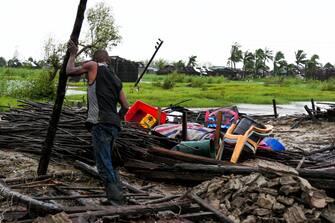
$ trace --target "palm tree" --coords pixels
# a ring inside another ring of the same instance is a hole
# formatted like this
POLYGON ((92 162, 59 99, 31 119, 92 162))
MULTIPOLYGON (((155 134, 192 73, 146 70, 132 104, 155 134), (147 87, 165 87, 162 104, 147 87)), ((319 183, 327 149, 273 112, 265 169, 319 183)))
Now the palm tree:
POLYGON ((173 64, 178 72, 183 72, 185 67, 185 62, 181 60, 178 61, 173 63, 173 64))
POLYGON ((292 64, 287 64, 286 69, 286 74, 289 75, 295 75, 297 71, 295 70, 297 69, 296 65, 291 63, 292 64))
POLYGON ((7 62, 5 58, 4 57, 0 57, 0 67, 5 67, 7 64, 7 62))
POLYGON ((273 52, 267 48, 265 48, 264 53, 264 57, 265 55, 264 59, 264 63, 269 62, 267 61, 273 60, 273 54, 272 56, 273 52))
POLYGON ((302 51, 304 50, 299 50, 296 52, 295 53, 296 66, 300 74, 301 72, 302 74, 302 69, 303 69, 305 64, 307 60, 307 58, 306 60, 307 54, 302 51))
POLYGON ((242 78, 245 78, 246 74, 251 73, 253 71, 255 64, 255 56, 252 52, 246 51, 245 53, 244 51, 243 60, 243 69, 244 77, 242 78))
POLYGON ((192 56, 189 57, 189 60, 187 64, 187 67, 195 67, 197 64, 196 59, 197 61, 197 56, 192 55, 192 56))
POLYGON ((242 54, 242 50, 240 50, 241 46, 242 45, 240 45, 236 42, 232 45, 230 53, 230 57, 228 59, 228 64, 230 64, 230 67, 236 69, 236 63, 241 62, 243 57, 242 54))
POLYGON ((258 75, 260 72, 261 70, 264 74, 264 69, 266 69, 265 60, 265 53, 263 49, 257 49, 255 52, 255 75, 258 75))
POLYGON ((274 75, 276 75, 280 74, 282 70, 280 69, 285 65, 284 61, 287 62, 283 59, 285 58, 283 53, 280 51, 278 51, 275 55, 274 59, 273 60, 273 71, 274 75))
POLYGON ((306 77, 313 77, 311 78, 316 79, 317 75, 318 68, 319 68, 321 64, 316 60, 318 60, 320 59, 318 55, 316 54, 314 54, 310 59, 305 62, 305 67, 306 77))
POLYGON ((335 66, 330 63, 328 61, 323 67, 323 68, 328 69, 333 69, 334 67, 335 66))

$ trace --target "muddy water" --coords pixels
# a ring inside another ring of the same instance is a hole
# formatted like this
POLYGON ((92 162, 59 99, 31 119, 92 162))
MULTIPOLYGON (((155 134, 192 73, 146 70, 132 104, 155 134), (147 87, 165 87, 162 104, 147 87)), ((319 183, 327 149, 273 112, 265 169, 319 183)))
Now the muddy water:
MULTIPOLYGON (((237 109, 238 107, 239 112, 244 113, 248 115, 273 115, 274 113, 272 104, 237 104, 237 109)), ((293 102, 288 104, 278 105, 277 106, 277 113, 281 116, 300 114, 307 114, 307 113, 304 108, 306 104, 309 108, 313 108, 310 101, 303 101, 301 102, 293 102)), ((322 101, 318 102, 314 102, 316 103, 314 104, 322 109, 329 108, 329 106, 324 104, 317 104, 320 103, 331 103, 335 104, 335 102, 331 102, 322 101)), ((189 110, 198 111, 204 111, 210 109, 216 109, 214 108, 192 108, 189 110)))
POLYGON ((86 91, 79 90, 78 91, 76 87, 68 87, 66 90, 66 96, 75 95, 86 95, 86 91))
MULTIPOLYGON (((312 107, 311 102, 307 101, 302 101, 304 102, 293 102, 289 104, 279 105, 277 105, 277 113, 281 116, 286 115, 303 114, 307 114, 307 113, 304 108, 305 104, 306 105, 310 108, 312 107)), ((242 104, 238 104, 237 106, 240 112, 248 114, 257 115, 270 115, 274 114, 273 107, 272 105, 242 104)), ((326 105, 317 103, 334 103, 335 105, 335 102, 315 102, 316 106, 323 108, 323 109, 329 107, 326 105)))

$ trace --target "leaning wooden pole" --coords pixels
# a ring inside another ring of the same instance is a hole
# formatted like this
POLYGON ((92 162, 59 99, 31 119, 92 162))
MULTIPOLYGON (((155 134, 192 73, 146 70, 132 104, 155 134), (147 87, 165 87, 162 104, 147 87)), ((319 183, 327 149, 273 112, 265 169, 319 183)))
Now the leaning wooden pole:
MULTIPOLYGON (((48 166, 56 132, 61 112, 64 99, 67 80, 66 67, 70 54, 68 49, 63 61, 62 67, 59 74, 59 78, 57 90, 56 99, 53 107, 53 111, 49 123, 47 134, 42 146, 41 155, 37 172, 38 175, 45 175, 47 172, 48 166)), ((78 7, 77 14, 73 29, 70 38, 73 42, 78 43, 79 36, 84 18, 84 14, 86 9, 87 0, 81 0, 78 7)))

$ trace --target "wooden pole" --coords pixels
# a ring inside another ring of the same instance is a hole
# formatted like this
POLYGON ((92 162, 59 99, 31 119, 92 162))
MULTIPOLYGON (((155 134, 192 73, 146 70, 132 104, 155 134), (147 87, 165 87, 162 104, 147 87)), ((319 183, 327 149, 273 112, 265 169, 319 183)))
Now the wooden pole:
POLYGON ((277 108, 275 99, 272 100, 273 105, 274 115, 275 118, 278 118, 277 108))
POLYGON ((222 116, 222 111, 220 111, 217 113, 216 122, 216 126, 214 142, 215 148, 215 154, 217 154, 218 153, 220 137, 221 136, 221 132, 222 116))
POLYGON ((182 140, 185 141, 187 140, 187 111, 183 111, 182 114, 182 140))
POLYGON ((313 114, 315 115, 316 113, 315 105, 314 100, 315 99, 311 98, 311 102, 313 114))
MULTIPOLYGON (((52 114, 49 123, 47 134, 44 142, 43 143, 41 151, 41 155, 37 172, 38 175, 46 175, 49 163, 53 145, 55 137, 60 116, 64 99, 67 80, 66 67, 69 59, 70 53, 68 49, 63 61, 62 67, 60 71, 57 90, 56 99, 54 105, 52 114)), ((87 0, 80 0, 78 7, 77 14, 73 29, 70 38, 73 42, 77 44, 79 37, 82 25, 84 19, 84 15, 86 8, 87 0)))

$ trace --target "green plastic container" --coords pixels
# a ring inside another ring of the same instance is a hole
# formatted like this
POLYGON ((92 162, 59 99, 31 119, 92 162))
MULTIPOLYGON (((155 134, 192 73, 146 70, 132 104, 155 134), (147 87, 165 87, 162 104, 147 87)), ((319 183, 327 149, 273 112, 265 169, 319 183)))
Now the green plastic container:
POLYGON ((215 151, 214 142, 211 140, 203 140, 199 141, 183 141, 179 144, 172 148, 172 150, 200 156, 208 157, 211 158, 215 158, 215 151))

